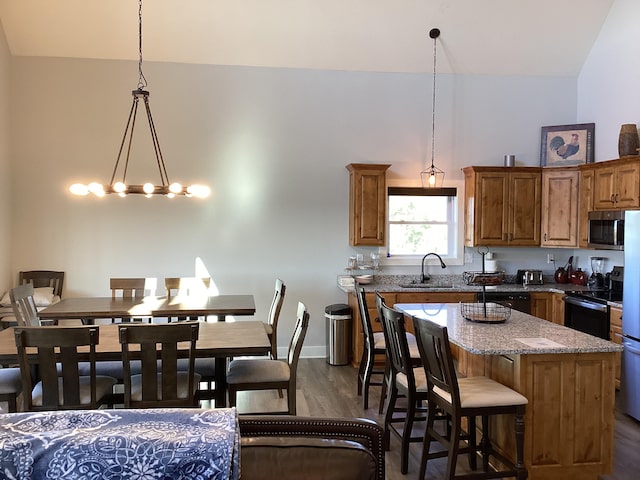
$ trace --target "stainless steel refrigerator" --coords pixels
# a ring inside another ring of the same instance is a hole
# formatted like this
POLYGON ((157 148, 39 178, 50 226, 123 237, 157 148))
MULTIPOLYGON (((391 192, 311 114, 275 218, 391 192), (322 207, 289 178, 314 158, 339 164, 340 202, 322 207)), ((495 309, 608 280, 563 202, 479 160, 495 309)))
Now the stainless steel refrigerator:
POLYGON ((627 211, 625 215, 624 234, 624 272, 623 295, 623 343, 621 387, 622 401, 622 407, 625 413, 640 421, 640 211, 627 211))

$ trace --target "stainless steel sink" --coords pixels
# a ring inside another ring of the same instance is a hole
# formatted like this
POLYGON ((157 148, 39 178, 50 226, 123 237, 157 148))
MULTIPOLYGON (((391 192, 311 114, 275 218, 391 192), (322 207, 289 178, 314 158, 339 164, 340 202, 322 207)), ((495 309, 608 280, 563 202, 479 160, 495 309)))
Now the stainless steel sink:
POLYGON ((435 283, 405 283, 398 285, 402 288, 428 289, 448 289, 453 288, 453 284, 435 283))

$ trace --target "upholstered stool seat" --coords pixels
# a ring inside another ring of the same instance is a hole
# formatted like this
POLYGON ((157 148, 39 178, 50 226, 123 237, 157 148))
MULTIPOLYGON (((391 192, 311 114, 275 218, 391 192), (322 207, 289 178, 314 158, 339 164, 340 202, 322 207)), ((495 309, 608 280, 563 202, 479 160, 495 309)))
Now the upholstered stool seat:
POLYGON ((235 384, 266 382, 288 382, 290 377, 290 371, 287 363, 279 361, 277 363, 270 359, 237 359, 231 362, 227 377, 227 382, 235 384))
MULTIPOLYGON (((104 376, 96 376, 95 382, 96 386, 96 398, 102 398, 111 393, 113 387, 117 382, 115 378, 104 376)), ((80 405, 91 405, 91 380, 89 376, 83 376, 79 378, 79 397, 80 405)), ((32 405, 40 408, 43 404, 43 387, 42 382, 38 382, 34 387, 32 393, 32 405)), ((63 392, 63 378, 59 376, 58 380, 59 404, 64 405, 63 392)))

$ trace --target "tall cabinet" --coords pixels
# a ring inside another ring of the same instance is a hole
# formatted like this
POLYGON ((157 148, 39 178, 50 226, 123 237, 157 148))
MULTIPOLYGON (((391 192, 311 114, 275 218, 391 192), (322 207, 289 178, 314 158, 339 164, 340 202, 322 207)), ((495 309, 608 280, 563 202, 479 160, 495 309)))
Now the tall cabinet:
POLYGON ((552 168, 544 169, 542 173, 542 208, 541 247, 578 247, 578 213, 580 172, 575 166, 565 168, 552 168))
POLYGON ((391 166, 388 164, 350 164, 346 166, 350 176, 349 211, 349 243, 353 246, 384 246, 386 242, 385 228, 386 224, 386 170, 391 166))
POLYGON ((541 204, 541 167, 479 167, 471 166, 463 169, 465 177, 465 246, 540 246, 541 204))

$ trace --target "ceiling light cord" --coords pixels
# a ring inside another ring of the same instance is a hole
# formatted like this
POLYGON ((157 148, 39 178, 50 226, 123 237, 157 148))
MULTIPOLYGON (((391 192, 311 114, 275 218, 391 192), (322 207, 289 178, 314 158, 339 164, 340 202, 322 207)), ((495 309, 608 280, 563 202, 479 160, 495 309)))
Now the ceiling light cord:
POLYGON ((440 35, 440 30, 436 28, 429 30, 429 35, 433 40, 433 65, 432 88, 432 100, 431 157, 431 165, 426 167, 427 163, 425 160, 425 165, 426 169, 421 172, 420 175, 423 188, 428 188, 441 187, 444 180, 445 172, 435 166, 435 136, 436 114, 436 88, 437 66, 437 40, 440 35))
POLYGON ((139 0, 138 20, 139 52, 139 59, 138 68, 139 72, 138 89, 142 89, 147 87, 147 81, 143 73, 142 67, 143 61, 142 38, 143 38, 142 29, 142 0, 139 0))

